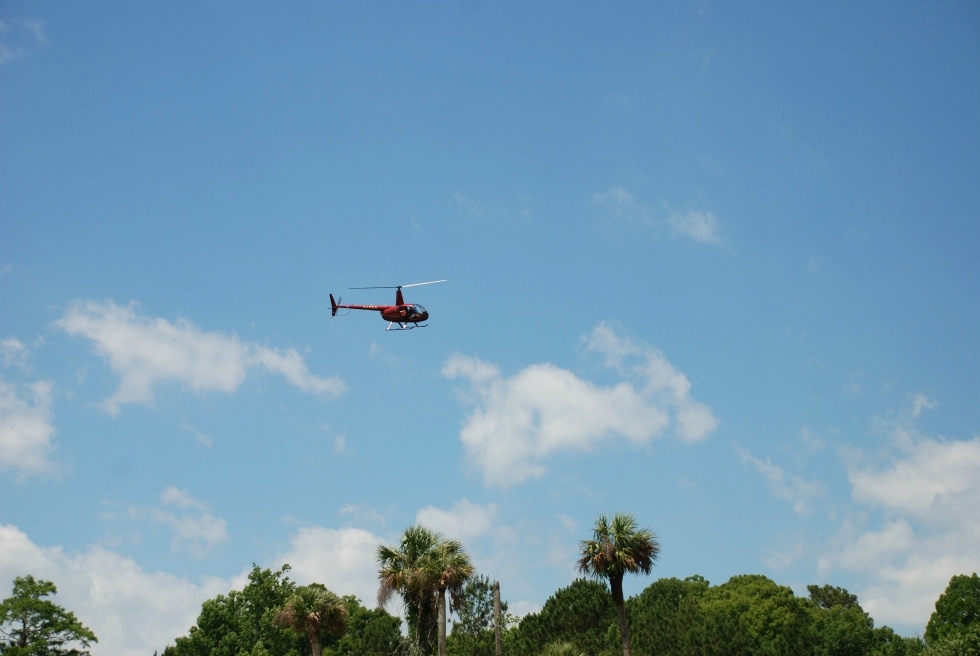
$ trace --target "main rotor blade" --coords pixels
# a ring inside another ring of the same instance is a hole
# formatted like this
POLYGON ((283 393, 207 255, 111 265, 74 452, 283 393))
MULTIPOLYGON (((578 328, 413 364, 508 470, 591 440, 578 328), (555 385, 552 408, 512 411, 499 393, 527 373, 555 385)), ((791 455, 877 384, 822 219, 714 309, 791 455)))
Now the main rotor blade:
POLYGON ((442 280, 439 280, 417 283, 394 286, 378 286, 358 287, 348 288, 351 289, 401 289, 407 287, 411 287, 444 282, 448 282, 447 278, 442 280))
POLYGON ((411 287, 438 283, 445 282, 449 281, 447 279, 438 280, 425 282, 402 285, 399 287, 411 287))

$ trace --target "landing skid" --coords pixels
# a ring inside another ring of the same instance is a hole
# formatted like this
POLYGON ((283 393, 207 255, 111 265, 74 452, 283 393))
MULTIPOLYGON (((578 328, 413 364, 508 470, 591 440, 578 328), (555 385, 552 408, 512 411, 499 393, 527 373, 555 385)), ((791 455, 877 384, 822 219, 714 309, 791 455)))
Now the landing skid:
POLYGON ((398 322, 390 322, 386 330, 389 331, 410 330, 419 327, 427 327, 429 324, 423 324, 413 323, 413 325, 408 325, 408 323, 398 322), (400 327, 393 328, 396 323, 400 327))

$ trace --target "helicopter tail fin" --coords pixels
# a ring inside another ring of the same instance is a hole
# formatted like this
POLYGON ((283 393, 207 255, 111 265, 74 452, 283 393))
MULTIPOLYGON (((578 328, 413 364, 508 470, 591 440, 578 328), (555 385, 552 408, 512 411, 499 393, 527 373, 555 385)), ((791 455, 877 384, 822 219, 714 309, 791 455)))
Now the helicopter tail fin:
POLYGON ((337 303, 334 299, 333 295, 331 294, 330 293, 331 309, 331 316, 336 316, 338 307, 337 303))

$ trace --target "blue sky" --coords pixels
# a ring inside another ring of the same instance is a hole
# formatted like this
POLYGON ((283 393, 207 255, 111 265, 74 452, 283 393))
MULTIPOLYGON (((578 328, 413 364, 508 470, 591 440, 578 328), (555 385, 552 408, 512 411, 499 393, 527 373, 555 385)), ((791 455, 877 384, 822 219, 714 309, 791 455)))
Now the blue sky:
POLYGON ((480 572, 499 580, 513 611, 530 612, 574 578, 575 551, 598 513, 629 512, 658 535, 663 549, 653 576, 627 582, 633 595, 656 577, 703 575, 715 584, 741 573, 763 573, 803 594, 808 583, 841 585, 856 593, 875 620, 909 635, 919 633, 951 575, 973 572, 980 561, 980 265, 980 11, 974 3, 563 3, 397 2, 86 4, 5 1, 0 13, 0 581, 28 573, 56 581, 60 599, 101 637, 95 654, 150 654, 188 631, 204 599, 240 586, 251 565, 293 565, 293 577, 374 602, 374 549, 416 521, 463 540, 480 572), (393 334, 370 312, 330 318, 328 293, 362 304, 390 303, 392 291, 348 288, 449 279, 405 292, 432 313, 428 328, 393 334))

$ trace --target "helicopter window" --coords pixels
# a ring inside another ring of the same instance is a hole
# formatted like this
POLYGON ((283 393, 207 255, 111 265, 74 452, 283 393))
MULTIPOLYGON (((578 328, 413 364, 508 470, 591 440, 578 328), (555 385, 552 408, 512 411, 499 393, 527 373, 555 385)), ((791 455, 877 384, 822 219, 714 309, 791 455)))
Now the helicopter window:
POLYGON ((420 315, 426 313, 426 311, 424 307, 420 305, 416 304, 415 304, 411 310, 412 315, 416 314, 420 315))

